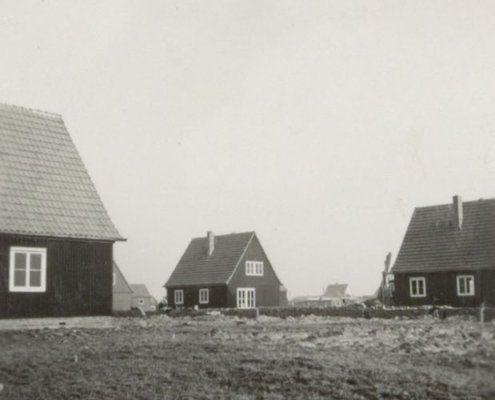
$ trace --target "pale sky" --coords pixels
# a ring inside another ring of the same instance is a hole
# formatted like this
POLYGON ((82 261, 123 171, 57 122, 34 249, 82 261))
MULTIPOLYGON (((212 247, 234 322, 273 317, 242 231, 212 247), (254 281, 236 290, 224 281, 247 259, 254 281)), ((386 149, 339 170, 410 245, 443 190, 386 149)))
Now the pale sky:
POLYGON ((4 1, 0 2, 0 101, 61 114, 106 207, 117 228, 128 241, 114 245, 114 256, 130 283, 145 283, 159 300, 164 294, 163 286, 192 237, 204 236, 209 229, 218 234, 255 230, 290 296, 321 293, 324 284, 349 283, 355 294, 372 294, 378 286, 386 253, 391 250, 395 259, 414 207, 451 202, 452 195, 459 194, 466 200, 495 197, 495 1, 327 1, 214 0, 204 1, 4 1))

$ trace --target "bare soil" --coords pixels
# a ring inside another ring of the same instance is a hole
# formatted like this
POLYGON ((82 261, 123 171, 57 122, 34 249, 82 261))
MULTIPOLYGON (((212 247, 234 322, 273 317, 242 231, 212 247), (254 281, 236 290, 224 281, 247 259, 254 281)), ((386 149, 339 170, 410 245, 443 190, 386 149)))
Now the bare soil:
POLYGON ((0 399, 301 399, 495 399, 495 324, 489 323, 481 327, 479 323, 459 320, 368 320, 308 317, 283 319, 262 317, 257 321, 218 316, 174 319, 159 316, 146 319, 121 318, 114 329, 68 329, 0 332, 0 399))

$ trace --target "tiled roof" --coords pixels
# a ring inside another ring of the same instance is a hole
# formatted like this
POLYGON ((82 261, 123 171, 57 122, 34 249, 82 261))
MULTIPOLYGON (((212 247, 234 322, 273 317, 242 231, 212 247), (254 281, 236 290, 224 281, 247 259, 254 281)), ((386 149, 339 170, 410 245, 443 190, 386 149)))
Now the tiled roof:
POLYGON ((86 169, 71 139, 62 119, 59 115, 8 105, 0 104, 0 233, 7 233, 42 236, 104 240, 123 240, 110 219, 101 201, 86 169))
POLYGON ((495 199, 463 202, 463 224, 460 230, 452 224, 454 212, 452 205, 444 205, 416 208, 414 212, 392 272, 437 271, 490 268, 495 270, 495 199))
POLYGON ((326 297, 345 297, 348 284, 330 284, 332 285, 328 285, 323 296, 326 297))
POLYGON ((131 289, 134 297, 152 297, 147 288, 146 285, 142 284, 130 284, 131 289))
POLYGON ((169 279, 165 285, 166 287, 196 285, 226 284, 241 258, 245 250, 256 233, 248 232, 242 233, 215 236, 214 252, 209 256, 207 254, 207 237, 196 238, 192 240, 169 279))

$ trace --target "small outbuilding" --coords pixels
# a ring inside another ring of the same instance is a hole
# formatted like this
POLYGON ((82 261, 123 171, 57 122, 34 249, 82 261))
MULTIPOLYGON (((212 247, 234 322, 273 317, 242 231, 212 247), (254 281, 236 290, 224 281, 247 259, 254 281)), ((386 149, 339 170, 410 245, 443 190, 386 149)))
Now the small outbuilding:
POLYGON ((157 307, 157 302, 155 298, 151 295, 147 288, 145 284, 131 284, 130 286, 132 290, 131 308, 141 308, 144 312, 156 311, 157 307))
POLYGON ((394 304, 399 305, 411 306, 437 304, 464 307, 478 306, 483 303, 495 305, 495 199, 491 199, 463 202, 460 196, 453 196, 453 203, 416 208, 413 214, 395 263, 392 269, 394 276, 394 304))
POLYGON ((255 232, 237 233, 216 236, 209 231, 206 237, 192 239, 172 274, 166 284, 168 305, 175 308, 188 307, 211 308, 253 308, 259 306, 278 306, 286 303, 286 290, 283 286, 265 252, 255 232))

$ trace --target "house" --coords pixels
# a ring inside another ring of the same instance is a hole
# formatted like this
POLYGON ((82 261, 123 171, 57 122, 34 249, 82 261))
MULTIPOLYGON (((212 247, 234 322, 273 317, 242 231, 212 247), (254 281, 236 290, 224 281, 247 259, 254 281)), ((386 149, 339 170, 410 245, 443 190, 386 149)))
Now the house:
POLYGON ((113 224, 103 205, 60 115, 20 107, 0 104, 0 317, 42 317, 98 315, 110 315, 112 311, 113 242, 124 240, 113 224))
POLYGON ((179 262, 165 285, 167 292, 167 298, 169 306, 177 308, 186 307, 213 308, 252 308, 260 306, 278 306, 285 301, 288 294, 277 276, 255 232, 238 233, 215 236, 210 230, 205 237, 192 239, 179 262))
POLYGON ((322 295, 304 296, 299 296, 292 299, 290 303, 294 306, 299 307, 319 307, 323 308, 328 307, 340 307, 351 302, 352 294, 348 284, 337 284, 328 284, 322 295))
POLYGON ((131 288, 123 274, 115 261, 114 260, 113 267, 113 300, 112 311, 129 311, 131 308, 133 290, 131 288))
POLYGON ((130 286, 132 290, 131 307, 134 308, 140 308, 146 312, 152 311, 156 311, 157 307, 157 302, 155 298, 150 294, 147 288, 144 284, 131 284, 130 286))
POLYGON ((333 284, 327 285, 326 289, 323 295, 323 297, 328 298, 341 299, 350 298, 352 297, 352 293, 348 284, 341 284, 335 283, 337 284, 333 284))
POLYGON ((463 202, 460 196, 454 196, 451 204, 415 208, 414 212, 392 271, 394 275, 394 304, 413 306, 435 304, 457 306, 479 306, 482 302, 495 305, 495 199, 463 202))

